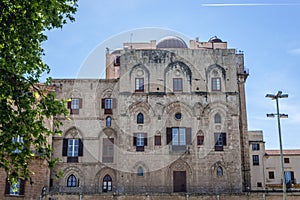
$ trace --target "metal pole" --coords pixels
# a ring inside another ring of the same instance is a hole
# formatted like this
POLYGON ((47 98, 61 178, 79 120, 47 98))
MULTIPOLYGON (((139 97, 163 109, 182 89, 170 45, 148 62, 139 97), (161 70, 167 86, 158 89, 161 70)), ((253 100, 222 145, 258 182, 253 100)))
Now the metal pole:
POLYGON ((284 169, 284 162, 283 155, 282 144, 281 133, 280 118, 279 109, 279 105, 278 100, 279 96, 278 94, 276 98, 277 114, 278 125, 279 139, 280 149, 281 165, 282 178, 283 188, 283 200, 286 200, 286 185, 284 169))

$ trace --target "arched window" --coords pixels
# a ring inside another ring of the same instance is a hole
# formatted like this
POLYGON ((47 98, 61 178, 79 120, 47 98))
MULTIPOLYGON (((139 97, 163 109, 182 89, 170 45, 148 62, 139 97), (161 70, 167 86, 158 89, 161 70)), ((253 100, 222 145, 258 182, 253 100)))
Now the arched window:
POLYGON ((69 176, 67 180, 67 187, 77 187, 77 179, 76 178, 73 174, 69 176))
POLYGON ((214 122, 217 123, 221 123, 221 117, 219 113, 215 114, 214 118, 214 122))
POLYGON ((106 127, 111 127, 111 117, 109 115, 106 119, 106 127))
POLYGON ((137 123, 139 124, 143 124, 144 122, 144 117, 142 113, 139 113, 137 116, 137 123))
POLYGON ((137 174, 137 176, 143 176, 144 172, 143 174, 143 169, 140 165, 140 167, 138 167, 137 174))
POLYGON ((103 187, 102 185, 103 192, 113 191, 112 190, 112 179, 109 175, 105 175, 105 177, 103 179, 103 187))
POLYGON ((221 166, 220 165, 217 169, 217 176, 223 176, 223 170, 221 166))

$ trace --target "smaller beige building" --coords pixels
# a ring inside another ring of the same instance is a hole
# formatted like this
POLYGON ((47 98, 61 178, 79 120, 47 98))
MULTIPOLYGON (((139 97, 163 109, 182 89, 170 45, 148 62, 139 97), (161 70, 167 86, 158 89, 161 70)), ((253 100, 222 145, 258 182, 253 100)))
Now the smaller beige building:
MULTIPOLYGON (((265 143, 263 140, 263 131, 249 131, 249 152, 250 158, 251 182, 251 186, 250 190, 282 190, 282 185, 281 164, 280 151, 278 150, 265 150, 265 143)), ((300 180, 300 149, 296 149, 292 150, 283 150, 284 162, 284 168, 286 184, 288 190, 292 190, 299 189, 300 185, 296 180, 300 180)))

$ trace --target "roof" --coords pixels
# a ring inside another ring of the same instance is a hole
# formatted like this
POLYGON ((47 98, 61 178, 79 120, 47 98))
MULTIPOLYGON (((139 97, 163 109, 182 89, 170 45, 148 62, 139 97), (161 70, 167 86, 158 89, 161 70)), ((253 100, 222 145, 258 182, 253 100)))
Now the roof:
MULTIPOLYGON (((300 155, 300 149, 293 149, 291 150, 283 150, 283 155, 300 155)), ((267 150, 265 151, 266 155, 275 156, 279 156, 280 154, 280 150, 267 150)))

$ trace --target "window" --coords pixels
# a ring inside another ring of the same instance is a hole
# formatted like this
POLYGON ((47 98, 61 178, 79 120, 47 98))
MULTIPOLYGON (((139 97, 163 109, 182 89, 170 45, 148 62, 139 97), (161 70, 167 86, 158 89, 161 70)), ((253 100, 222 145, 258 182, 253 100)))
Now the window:
POLYGON ((166 140, 167 144, 172 144, 172 150, 177 151, 175 150, 181 151, 185 151, 186 149, 186 145, 190 145, 191 143, 191 128, 179 127, 173 127, 171 128, 167 128, 166 133, 167 131, 167 136, 166 140))
POLYGON ((8 181, 8 179, 6 179, 5 191, 5 195, 6 194, 14 196, 24 195, 25 187, 25 181, 21 179, 17 179, 17 183, 13 184, 10 184, 8 181))
POLYGON ((112 99, 105 99, 105 109, 112 109, 112 99))
POLYGON ((181 120, 182 118, 182 114, 180 113, 176 113, 175 116, 176 121, 177 120, 181 120))
POLYGON ((109 98, 103 98, 101 104, 102 104, 101 106, 103 110, 104 108, 104 114, 112 114, 112 109, 115 108, 115 99, 109 98))
POLYGON ((67 187, 77 187, 77 179, 76 178, 73 174, 69 176, 67 180, 67 187))
POLYGON ((160 146, 161 144, 161 136, 155 136, 155 144, 156 146, 160 146))
POLYGON ((115 60, 114 61, 114 66, 120 66, 120 56, 116 56, 115 60))
POLYGON ((68 142, 68 157, 76 157, 78 156, 79 140, 77 139, 69 139, 68 142))
POLYGON ((17 137, 13 137, 12 139, 13 143, 17 146, 15 150, 14 149, 13 153, 20 153, 23 148, 23 143, 24 143, 23 139, 24 138, 18 135, 17 137))
POLYGON ((254 155, 252 156, 253 160, 253 165, 259 165, 259 155, 254 155))
POLYGON ((83 156, 83 144, 81 140, 82 139, 65 139, 67 138, 63 139, 63 143, 62 154, 63 156, 67 156, 67 162, 78 162, 78 158, 79 156, 83 156))
POLYGON ((221 166, 220 165, 217 169, 217 176, 223 176, 223 170, 221 166))
POLYGON ((182 91, 183 90, 182 87, 182 78, 173 78, 173 91, 182 91))
POLYGON ((111 127, 111 117, 109 115, 106 119, 106 127, 111 127))
POLYGON ((291 184, 295 184, 296 183, 294 175, 294 172, 292 171, 286 171, 284 172, 285 176, 285 179, 286 185, 290 186, 291 184))
POLYGON ((270 171, 268 172, 269 176, 269 179, 274 179, 275 177, 274 171, 270 171))
POLYGON ((185 128, 172 128, 172 144, 175 145, 186 145, 186 137, 185 128))
POLYGON ((143 173, 143 169, 140 165, 140 167, 138 167, 137 174, 137 176, 143 176, 144 172, 143 173))
POLYGON ((114 139, 112 138, 103 138, 103 149, 102 162, 105 163, 113 163, 114 151, 114 139))
POLYGON ((103 178, 103 182, 102 186, 103 192, 113 191, 112 190, 112 178, 108 175, 107 175, 103 178))
POLYGON ((221 123, 221 117, 219 113, 217 113, 216 115, 215 113, 214 119, 214 123, 221 123))
POLYGON ((215 151, 223 151, 223 147, 227 145, 227 142, 226 133, 215 133, 215 151))
POLYGON ((260 150, 260 144, 258 143, 254 143, 256 144, 252 144, 252 149, 253 151, 257 151, 260 150))
POLYGON ((257 182, 257 187, 262 187, 262 183, 261 182, 257 182))
POLYGON ((204 143, 204 136, 199 136, 198 134, 197 139, 197 145, 203 145, 204 143))
POLYGON ((133 145, 136 146, 136 151, 144 151, 144 146, 147 146, 147 135, 144 133, 135 133, 133 139, 133 145))
POLYGON ((135 81, 135 91, 138 92, 143 92, 144 90, 144 79, 142 78, 136 78, 135 81))
POLYGON ((284 158, 284 163, 290 163, 290 159, 288 158, 284 158))
POLYGON ((67 108, 70 109, 70 114, 79 114, 79 109, 82 108, 82 99, 78 98, 72 98, 70 102, 69 100, 68 103, 67 108))
POLYGON ((212 78, 212 91, 220 91, 221 89, 221 79, 219 78, 212 78))
POLYGON ((137 124, 143 124, 144 122, 144 117, 142 113, 138 113, 137 118, 137 124))

